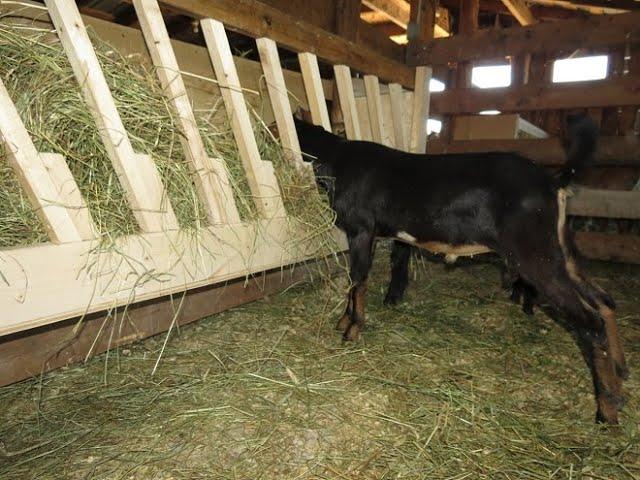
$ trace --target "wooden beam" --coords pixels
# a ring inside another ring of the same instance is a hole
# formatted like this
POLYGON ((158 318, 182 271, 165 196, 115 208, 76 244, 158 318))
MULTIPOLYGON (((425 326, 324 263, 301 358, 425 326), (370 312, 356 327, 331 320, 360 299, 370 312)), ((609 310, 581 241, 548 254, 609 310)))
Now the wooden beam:
POLYGON ((570 50, 617 45, 640 42, 640 12, 606 16, 594 16, 552 23, 541 23, 528 27, 517 27, 500 30, 491 29, 423 43, 410 48, 408 59, 410 65, 441 65, 449 62, 472 61, 484 58, 495 58, 539 52, 556 52, 560 50, 570 50), (589 36, 583 33, 589 31, 589 36))
POLYGON ((640 219, 640 191, 623 191, 594 189, 583 187, 572 189, 576 191, 573 195, 568 197, 567 211, 570 215, 593 217, 624 219, 640 219))
POLYGON ((351 41, 355 41, 357 40, 360 21, 360 0, 336 0, 336 19, 335 32, 342 37, 351 41))
POLYGON ((322 85, 322 80, 320 76, 317 58, 313 53, 304 52, 298 55, 302 75, 308 103, 313 123, 321 126, 326 130, 332 132, 328 110, 322 85))
POLYGON ((426 148, 427 140, 427 121, 429 117, 430 109, 430 93, 429 86, 432 75, 432 68, 422 66, 416 68, 416 76, 413 103, 412 122, 409 149, 411 153, 424 153, 426 148))
POLYGON ((562 0, 529 0, 530 3, 569 10, 588 13, 594 15, 605 15, 618 14, 640 8, 635 0, 609 1, 598 1, 592 2, 588 0, 570 1, 562 0))
POLYGON ((312 279, 313 265, 304 264, 293 267, 255 274, 247 282, 245 278, 200 288, 171 297, 165 297, 129 306, 124 314, 123 309, 112 312, 115 316, 102 313, 90 315, 82 319, 77 318, 0 338, 0 386, 8 385, 71 364, 102 353, 110 349, 121 347, 168 330, 173 323, 182 326, 240 305, 255 301, 282 291, 292 286, 312 279), (118 328, 112 330, 109 323, 124 315, 127 320, 121 323, 118 328), (81 319, 83 327, 78 330, 78 323, 81 319))
POLYGON ((384 16, 389 20, 406 30, 410 17, 410 6, 408 2, 404 0, 362 0, 362 4, 374 11, 384 16))
POLYGON ((524 0, 502 0, 502 1, 512 14, 518 21, 520 25, 527 26, 537 23, 536 19, 528 6, 524 0))
POLYGON ((516 112, 538 110, 636 105, 640 104, 640 77, 628 75, 617 79, 557 84, 549 84, 531 83, 517 87, 486 89, 469 88, 465 89, 455 89, 434 93, 431 97, 431 107, 433 112, 439 114, 473 114, 481 111, 494 109, 503 112, 516 112))
POLYGON ((580 254, 588 258, 616 262, 640 264, 640 236, 636 235, 631 235, 611 234, 595 232, 576 232, 574 237, 576 246, 580 254))
MULTIPOLYGON (((563 146, 557 138, 540 139, 490 140, 478 140, 456 141, 449 144, 439 140, 430 141, 427 148, 427 154, 480 153, 493 151, 512 152, 522 155, 542 165, 555 167, 564 165, 566 156, 563 146)), ((594 165, 599 166, 640 166, 640 139, 636 137, 611 136, 613 137, 599 137, 598 146, 595 154, 594 165)))
POLYGON ((72 218, 70 205, 66 205, 43 160, 37 150, 24 124, 1 79, 0 80, 0 145, 4 146, 7 159, 30 203, 45 229, 50 240, 55 243, 61 243, 79 241, 82 237, 72 218))
POLYGON ((181 131, 180 139, 186 159, 191 168, 195 186, 210 223, 239 223, 240 217, 234 199, 227 173, 221 160, 209 158, 202 140, 175 54, 158 4, 156 0, 133 0, 143 34, 158 76, 166 97, 177 114, 177 121, 181 131))
POLYGON ((268 37, 285 47, 300 52, 310 52, 333 64, 346 64, 361 72, 375 74, 385 81, 394 81, 410 88, 414 85, 413 71, 404 64, 381 55, 369 47, 348 40, 284 13, 279 10, 257 1, 243 0, 217 0, 213 2, 206 0, 161 0, 161 4, 171 7, 183 13, 199 18, 214 18, 223 22, 230 28, 257 38, 268 37))
POLYGON ((156 232, 177 229, 178 223, 161 181, 158 171, 151 157, 135 153, 119 114, 98 60, 75 2, 68 0, 46 0, 45 4, 87 103, 94 118, 110 159, 122 185, 128 202, 143 232, 156 232))
POLYGON ((259 214, 264 218, 283 216, 285 213, 279 187, 271 163, 261 159, 250 118, 224 26, 219 21, 211 19, 202 19, 201 24, 202 30, 208 49, 225 105, 227 113, 242 161, 247 180, 259 214))

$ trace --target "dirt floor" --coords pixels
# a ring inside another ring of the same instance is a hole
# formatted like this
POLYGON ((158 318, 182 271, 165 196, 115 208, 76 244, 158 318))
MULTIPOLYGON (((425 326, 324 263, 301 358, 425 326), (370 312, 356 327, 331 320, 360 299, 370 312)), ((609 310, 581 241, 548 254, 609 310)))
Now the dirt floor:
POLYGON ((17 385, 0 389, 0 478, 137 479, 403 478, 456 479, 640 479, 640 396, 638 392, 640 366, 640 266, 590 264, 590 273, 616 297, 621 328, 633 377, 626 384, 628 403, 621 416, 622 427, 608 428, 593 424, 595 410, 589 374, 570 335, 537 310, 534 318, 526 317, 499 286, 499 274, 495 265, 480 263, 452 269, 432 262, 418 267, 403 305, 389 309, 381 305, 388 274, 388 254, 379 250, 368 297, 369 322, 361 343, 344 345, 333 328, 339 312, 341 295, 325 286, 299 286, 277 296, 220 314, 173 333, 167 344, 156 374, 151 374, 165 339, 165 334, 17 385))

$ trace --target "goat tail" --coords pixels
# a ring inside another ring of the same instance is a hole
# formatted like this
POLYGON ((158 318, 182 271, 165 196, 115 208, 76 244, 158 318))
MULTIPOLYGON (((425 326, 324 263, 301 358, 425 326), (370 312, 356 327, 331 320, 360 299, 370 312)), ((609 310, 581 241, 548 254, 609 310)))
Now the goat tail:
POLYGON ((568 137, 567 159, 566 164, 558 179, 559 187, 565 187, 584 171, 592 163, 597 144, 598 128, 594 121, 588 115, 574 115, 567 118, 568 128, 568 137))

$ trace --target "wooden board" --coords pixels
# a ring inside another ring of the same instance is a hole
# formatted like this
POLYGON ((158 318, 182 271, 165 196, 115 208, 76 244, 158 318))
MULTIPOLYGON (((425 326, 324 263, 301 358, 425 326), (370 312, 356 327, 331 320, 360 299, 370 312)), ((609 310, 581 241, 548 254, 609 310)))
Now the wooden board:
POLYGON ((283 75, 276 43, 268 38, 261 38, 256 40, 270 99, 274 114, 281 144, 285 152, 286 159, 300 171, 306 170, 311 173, 311 165, 303 161, 301 150, 293 118, 288 92, 283 75))
POLYGON ((180 138, 184 153, 193 174, 194 183, 210 224, 227 223, 239 223, 240 217, 234 199, 227 173, 222 167, 214 168, 213 162, 221 163, 220 159, 210 160, 202 140, 174 51, 158 4, 156 0, 133 0, 139 22, 157 74, 167 99, 177 114, 177 122, 182 134, 180 138))
POLYGON ((408 148, 408 139, 407 130, 405 127, 405 101, 402 86, 398 84, 393 83, 389 85, 389 94, 392 116, 392 120, 394 135, 394 145, 396 149, 406 151, 408 148))
POLYGON ((432 75, 432 68, 421 66, 416 68, 415 77, 415 85, 413 101, 411 132, 409 150, 413 153, 424 153, 426 149, 427 129, 427 122, 430 112, 430 93, 429 86, 432 75))
POLYGON ((227 113, 239 151, 248 183, 258 211, 260 215, 266 218, 283 216, 285 213, 278 184, 274 173, 272 164, 261 159, 239 79, 223 24, 216 20, 210 19, 202 19, 201 26, 224 101, 227 113))
POLYGON ((573 188, 574 194, 568 197, 567 208, 568 214, 581 216, 611 218, 632 219, 640 219, 640 191, 618 191, 612 190, 592 189, 583 187, 579 188, 573 188))
POLYGON ((595 232, 576 232, 575 237, 575 242, 579 252, 584 256, 588 258, 609 261, 640 264, 640 236, 636 235, 618 235, 595 232))
POLYGON ((338 92, 347 138, 350 140, 362 140, 363 138, 361 133, 360 124, 358 117, 350 68, 345 65, 335 65, 334 69, 336 85, 338 92))
POLYGON ((365 75, 364 80, 367 103, 369 120, 372 138, 373 141, 382 144, 387 144, 386 139, 383 112, 380 94, 380 85, 377 77, 373 75, 365 75))
POLYGON ((164 189, 158 172, 150 156, 135 153, 121 119, 76 4, 71 0, 45 0, 48 11, 84 96, 95 120, 108 154, 124 190, 128 202, 142 231, 147 232, 154 232, 178 228, 178 223, 164 189))
MULTIPOLYGON (((106 251, 101 249, 98 241, 75 242, 57 245, 49 244, 0 251, 0 303, 3 313, 0 317, 0 336, 81 315, 158 297, 236 278, 255 272, 307 260, 317 249, 312 240, 291 246, 292 230, 296 228, 290 218, 264 219, 256 223, 205 227, 198 234, 173 231, 130 236, 118 239, 113 247, 106 251)), ((344 246, 343 236, 336 232, 340 248, 344 246)))
MULTIPOLYGON (((481 140, 459 141, 451 143, 435 140, 428 143, 427 154, 462 153, 479 153, 495 151, 514 152, 522 155, 542 165, 551 166, 560 166, 565 163, 566 155, 560 141, 556 138, 549 138, 545 139, 491 140, 481 140)), ((640 166, 640 140, 636 137, 623 137, 611 136, 609 137, 600 137, 595 155, 595 165, 604 166, 640 166)))
POLYGON ((482 89, 475 88, 455 89, 434 93, 431 97, 431 111, 435 114, 475 114, 485 110, 498 110, 502 112, 517 112, 537 110, 619 106, 640 104, 640 78, 636 76, 628 76, 623 78, 583 82, 577 82, 558 84, 541 83, 535 84, 531 83, 517 87, 482 89))
MULTIPOLYGON (((104 313, 89 315, 82 320, 82 327, 75 333, 79 318, 75 318, 54 324, 0 338, 0 387, 76 362, 84 361, 88 357, 100 354, 110 348, 117 348, 168 330, 175 318, 176 325, 184 325, 223 311, 276 293, 309 279, 309 264, 256 274, 247 280, 243 278, 196 289, 185 293, 140 303, 127 308, 127 320, 112 330, 113 318, 104 313)), ((123 308, 115 312, 117 317, 121 318, 123 308)))
POLYGON ((82 240, 82 235, 73 220, 69 206, 62 197, 59 190, 50 175, 23 123, 15 106, 11 100, 2 80, 0 78, 0 140, 5 148, 7 159, 28 199, 45 229, 50 240, 56 243, 72 242, 82 240))
POLYGON ((385 81, 394 81, 410 88, 414 85, 413 70, 402 63, 384 56, 369 47, 353 42, 296 18, 277 9, 255 0, 218 0, 214 2, 207 0, 161 0, 161 4, 168 6, 179 12, 198 18, 214 18, 224 23, 229 28, 256 38, 269 37, 281 45, 298 52, 310 52, 332 64, 344 64, 362 72, 375 74, 385 81))
POLYGON ((408 54, 409 65, 443 65, 449 62, 476 61, 485 58, 496 58, 546 52, 553 53, 562 50, 571 52, 580 49, 618 45, 640 42, 640 11, 617 15, 589 16, 559 22, 541 23, 526 27, 514 27, 507 29, 489 29, 426 42, 410 47, 408 54))
POLYGON ((321 126, 328 131, 332 131, 324 92, 322 86, 322 80, 320 76, 317 58, 314 54, 306 52, 298 54, 307 100, 313 123, 321 126))

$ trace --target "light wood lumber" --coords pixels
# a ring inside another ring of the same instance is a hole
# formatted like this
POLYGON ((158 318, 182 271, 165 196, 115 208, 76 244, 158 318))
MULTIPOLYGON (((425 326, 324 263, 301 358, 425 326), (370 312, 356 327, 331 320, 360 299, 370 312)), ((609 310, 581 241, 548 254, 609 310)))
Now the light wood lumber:
POLYGON ((274 173, 272 164, 261 159, 253 130, 251 121, 229 45, 224 26, 219 21, 208 18, 201 20, 202 30, 223 97, 227 113, 239 151, 250 188, 254 198, 258 212, 264 217, 277 217, 285 214, 278 184, 274 173))
POLYGON ((432 70, 430 67, 420 66, 416 68, 416 76, 413 102, 412 121, 410 143, 410 151, 414 153, 424 153, 426 149, 427 129, 427 121, 429 117, 430 107, 430 96, 429 85, 432 75, 432 70))
POLYGON ((386 144, 385 139, 385 130, 380 91, 380 85, 377 77, 373 75, 364 75, 364 81, 371 132, 373 141, 382 144, 386 144))
POLYGON ((353 85, 350 68, 345 65, 335 65, 334 68, 335 79, 346 132, 346 135, 349 140, 362 140, 362 137, 355 100, 353 85))
POLYGON ((314 54, 308 52, 304 52, 298 54, 304 86, 313 123, 322 127, 326 130, 330 132, 332 131, 326 102, 318 65, 317 58, 314 54))
POLYGON ((176 112, 178 124, 182 133, 180 137, 184 153, 193 173, 194 183, 210 224, 225 223, 238 223, 240 219, 227 174, 220 159, 209 159, 201 137, 175 54, 157 0, 133 0, 139 22, 159 79, 166 96, 176 112), (218 168, 214 168, 213 162, 219 163, 218 168))
POLYGON ((87 103, 92 112, 108 154, 125 192, 126 197, 142 231, 148 232, 178 229, 178 223, 166 194, 159 175, 150 156, 135 154, 128 135, 125 129, 81 17, 75 2, 68 0, 45 0, 48 11, 87 103))

